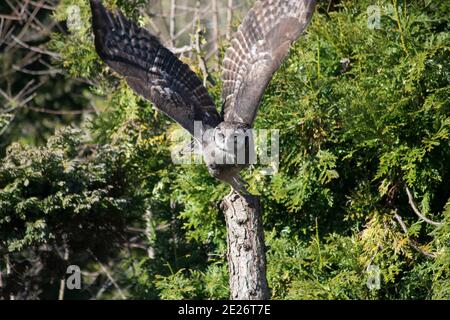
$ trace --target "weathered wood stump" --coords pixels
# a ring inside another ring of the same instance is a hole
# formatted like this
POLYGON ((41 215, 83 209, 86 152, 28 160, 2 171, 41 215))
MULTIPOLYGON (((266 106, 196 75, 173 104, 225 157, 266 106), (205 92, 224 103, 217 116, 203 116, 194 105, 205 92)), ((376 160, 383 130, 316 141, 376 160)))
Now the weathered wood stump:
POLYGON ((269 291, 266 276, 266 263, 264 235, 262 221, 262 211, 259 197, 251 195, 240 195, 235 192, 233 192, 224 198, 221 204, 221 208, 225 215, 227 231, 227 244, 228 248, 227 252, 230 280, 230 298, 234 300, 260 300, 269 299, 269 291))

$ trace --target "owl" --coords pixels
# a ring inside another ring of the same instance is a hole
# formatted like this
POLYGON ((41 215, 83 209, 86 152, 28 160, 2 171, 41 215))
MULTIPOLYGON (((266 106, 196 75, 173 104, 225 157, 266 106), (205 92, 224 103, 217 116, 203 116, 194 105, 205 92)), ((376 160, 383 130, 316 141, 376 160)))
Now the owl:
POLYGON ((223 59, 222 70, 223 87, 222 92, 223 105, 220 114, 202 82, 188 66, 182 62, 153 35, 126 18, 120 11, 112 13, 103 6, 100 0, 90 0, 96 51, 102 60, 114 71, 124 77, 129 86, 139 95, 152 102, 154 106, 160 110, 188 131, 201 148, 204 160, 210 174, 216 178, 231 185, 233 189, 239 193, 245 192, 244 183, 239 173, 253 161, 254 151, 252 128, 263 94, 273 76, 287 56, 291 46, 306 30, 315 9, 315 0, 258 0, 249 11, 232 39, 223 59))

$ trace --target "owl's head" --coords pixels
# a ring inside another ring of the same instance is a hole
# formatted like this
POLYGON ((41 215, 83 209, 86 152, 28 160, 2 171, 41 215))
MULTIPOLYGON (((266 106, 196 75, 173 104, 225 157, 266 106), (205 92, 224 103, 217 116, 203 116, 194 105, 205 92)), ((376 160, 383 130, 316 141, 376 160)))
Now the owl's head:
POLYGON ((245 163, 248 156, 248 152, 251 147, 253 143, 252 131, 250 127, 246 124, 238 123, 222 122, 215 128, 214 133, 214 140, 216 148, 230 156, 233 159, 244 159, 238 162, 245 163))

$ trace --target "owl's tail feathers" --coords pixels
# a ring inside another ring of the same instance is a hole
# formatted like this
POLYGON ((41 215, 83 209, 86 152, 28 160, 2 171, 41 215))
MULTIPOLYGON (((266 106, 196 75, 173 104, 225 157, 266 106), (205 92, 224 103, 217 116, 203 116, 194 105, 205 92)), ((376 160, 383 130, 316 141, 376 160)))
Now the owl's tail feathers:
POLYGON ((233 191, 243 196, 251 194, 247 191, 248 183, 239 175, 237 175, 231 178, 230 184, 232 188, 232 192, 233 191))

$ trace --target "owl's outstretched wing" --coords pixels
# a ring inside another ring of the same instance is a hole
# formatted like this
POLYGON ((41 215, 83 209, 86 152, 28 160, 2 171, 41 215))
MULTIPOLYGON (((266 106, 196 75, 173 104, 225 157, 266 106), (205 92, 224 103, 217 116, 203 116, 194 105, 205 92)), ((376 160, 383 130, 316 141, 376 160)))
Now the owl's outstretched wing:
POLYGON ((119 12, 114 14, 108 11, 102 4, 100 0, 91 0, 92 24, 95 37, 95 45, 97 53, 106 64, 120 75, 124 76, 130 87, 138 94, 151 101, 159 109, 186 129, 192 134, 194 133, 194 121, 201 121, 204 127, 214 128, 222 120, 210 96, 200 80, 192 70, 160 43, 156 37, 127 19, 119 12))
POLYGON ((256 116, 257 110, 265 90, 275 72, 287 56, 292 43, 297 40, 309 24, 315 8, 315 0, 258 0, 246 16, 231 42, 231 46, 226 52, 224 60, 222 77, 223 83, 222 97, 224 101, 224 121, 244 123, 251 126, 256 116))

